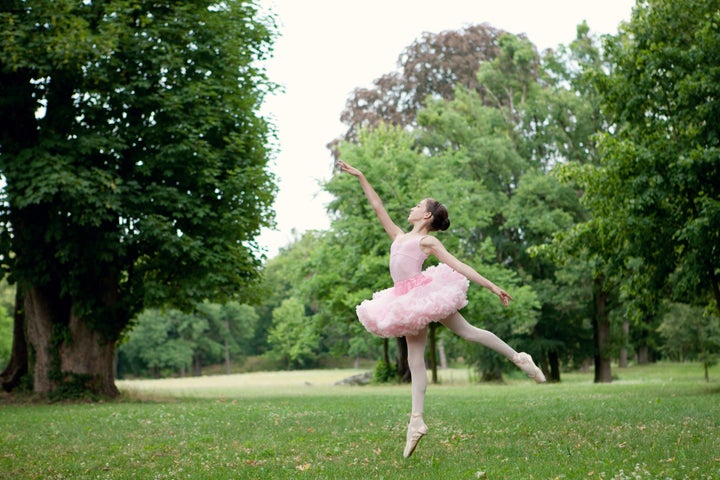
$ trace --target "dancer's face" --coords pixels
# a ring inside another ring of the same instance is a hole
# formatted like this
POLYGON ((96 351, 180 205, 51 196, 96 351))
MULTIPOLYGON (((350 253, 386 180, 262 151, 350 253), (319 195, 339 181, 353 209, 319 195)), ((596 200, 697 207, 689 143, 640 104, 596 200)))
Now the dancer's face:
POLYGON ((430 214, 427 210, 426 205, 427 200, 424 199, 411 209, 407 219, 410 223, 414 223, 416 221, 420 221, 428 218, 430 214))

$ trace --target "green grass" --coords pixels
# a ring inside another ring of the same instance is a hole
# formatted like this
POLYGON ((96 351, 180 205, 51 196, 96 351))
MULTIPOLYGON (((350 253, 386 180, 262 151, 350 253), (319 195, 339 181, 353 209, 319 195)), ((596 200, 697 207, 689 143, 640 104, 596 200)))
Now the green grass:
POLYGON ((357 372, 349 370, 249 374, 185 380, 118 382, 125 395, 122 401, 90 404, 0 404, 0 478, 77 479, 232 479, 477 479, 719 479, 720 471, 720 368, 711 369, 711 383, 704 382, 700 365, 666 364, 615 371, 619 378, 611 385, 593 385, 591 374, 567 374, 560 385, 536 385, 518 376, 501 385, 470 385, 466 370, 442 372, 443 385, 429 385, 425 416, 430 430, 410 459, 401 458, 411 395, 408 385, 355 387, 333 386, 334 381, 357 372))

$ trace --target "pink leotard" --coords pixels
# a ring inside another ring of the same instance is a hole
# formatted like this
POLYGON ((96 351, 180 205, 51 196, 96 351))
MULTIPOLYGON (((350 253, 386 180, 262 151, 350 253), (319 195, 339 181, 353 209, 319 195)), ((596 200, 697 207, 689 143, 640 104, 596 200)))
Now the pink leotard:
POLYGON ((421 236, 417 238, 405 238, 401 241, 396 240, 391 244, 389 266, 391 276, 394 282, 397 283, 412 277, 422 272, 422 266, 428 255, 423 252, 420 246, 420 242, 425 237, 421 236))

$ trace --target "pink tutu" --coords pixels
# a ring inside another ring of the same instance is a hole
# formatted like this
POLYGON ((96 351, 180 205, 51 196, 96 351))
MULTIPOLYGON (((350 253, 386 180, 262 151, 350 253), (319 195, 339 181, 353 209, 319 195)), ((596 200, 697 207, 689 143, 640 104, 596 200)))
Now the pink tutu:
POLYGON ((372 299, 366 300, 356 307, 357 314, 360 321, 369 332, 382 337, 399 337, 417 334, 431 322, 442 320, 467 305, 466 295, 469 283, 465 277, 444 264, 428 267, 423 273, 397 283, 394 287, 375 292, 372 299))

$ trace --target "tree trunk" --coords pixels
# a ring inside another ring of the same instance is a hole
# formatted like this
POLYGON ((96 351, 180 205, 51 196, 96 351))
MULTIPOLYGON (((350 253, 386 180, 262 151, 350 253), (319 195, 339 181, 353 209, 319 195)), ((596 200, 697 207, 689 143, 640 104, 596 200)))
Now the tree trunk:
MULTIPOLYGON (((225 365, 226 373, 228 376, 231 372, 230 351, 227 336, 224 341, 225 357, 225 365)), ((229 336, 230 328, 229 320, 226 320, 225 325, 229 336)))
POLYGON ((704 377, 706 381, 706 383, 709 383, 710 382, 709 373, 710 363, 707 361, 704 362, 704 377))
POLYGON ((391 365, 389 355, 389 339, 384 337, 383 342, 383 360, 385 363, 385 365, 389 366, 391 365))
POLYGON ((628 353, 629 331, 629 323, 627 319, 624 319, 622 324, 623 338, 623 345, 621 349, 620 353, 619 368, 628 368, 628 353))
POLYGON ((448 368, 448 364, 447 357, 444 345, 444 343, 441 339, 438 343, 438 350, 440 362, 440 368, 442 369, 446 369, 448 368))
POLYGON ((19 287, 16 290, 15 300, 13 336, 12 348, 10 360, 4 371, 0 375, 0 386, 6 391, 11 391, 19 385, 22 379, 28 372, 28 353, 25 326, 25 320, 23 304, 23 296, 19 287))
POLYGON ((68 306, 59 300, 50 287, 42 289, 32 286, 25 296, 25 314, 27 325, 27 337, 34 354, 32 367, 33 377, 33 391, 42 394, 51 394, 61 392, 68 395, 75 395, 89 392, 99 395, 113 397, 119 394, 114 382, 113 362, 115 350, 115 342, 108 341, 99 333, 89 328, 84 319, 73 314, 68 306))
POLYGON ((608 293, 604 290, 602 278, 596 278, 595 283, 594 293, 595 313, 593 323, 594 330, 595 350, 595 364, 594 383, 612 383, 611 361, 608 354, 610 326, 607 310, 608 293))
POLYGON ((717 311, 720 315, 720 282, 717 275, 715 273, 716 269, 715 265, 711 262, 707 262, 711 288, 713 292, 715 298, 717 311))
POLYGON ((197 377, 202 376, 202 360, 201 356, 199 352, 196 352, 193 357, 193 366, 192 368, 193 372, 193 376, 197 377))
POLYGON ((398 337, 396 341, 397 341, 397 368, 398 376, 401 382, 406 383, 411 383, 411 375, 408 363, 408 356, 407 343, 405 337, 398 337))
POLYGON ((503 383, 503 376, 501 368, 492 368, 490 369, 481 371, 481 382, 490 382, 503 383))
POLYGON ((559 356, 557 351, 553 350, 553 351, 548 352, 549 376, 549 382, 561 382, 560 373, 560 365, 559 356))
POLYGON ((429 341, 430 346, 429 353, 429 358, 430 362, 432 383, 437 384, 438 382, 437 367, 437 354, 436 335, 437 323, 434 322, 430 324, 429 331, 429 341))
POLYGON ((596 325, 596 347, 598 351, 595 356, 595 368, 594 383, 612 383, 612 377, 611 360, 606 357, 607 343, 609 336, 609 322, 597 320, 596 325))

